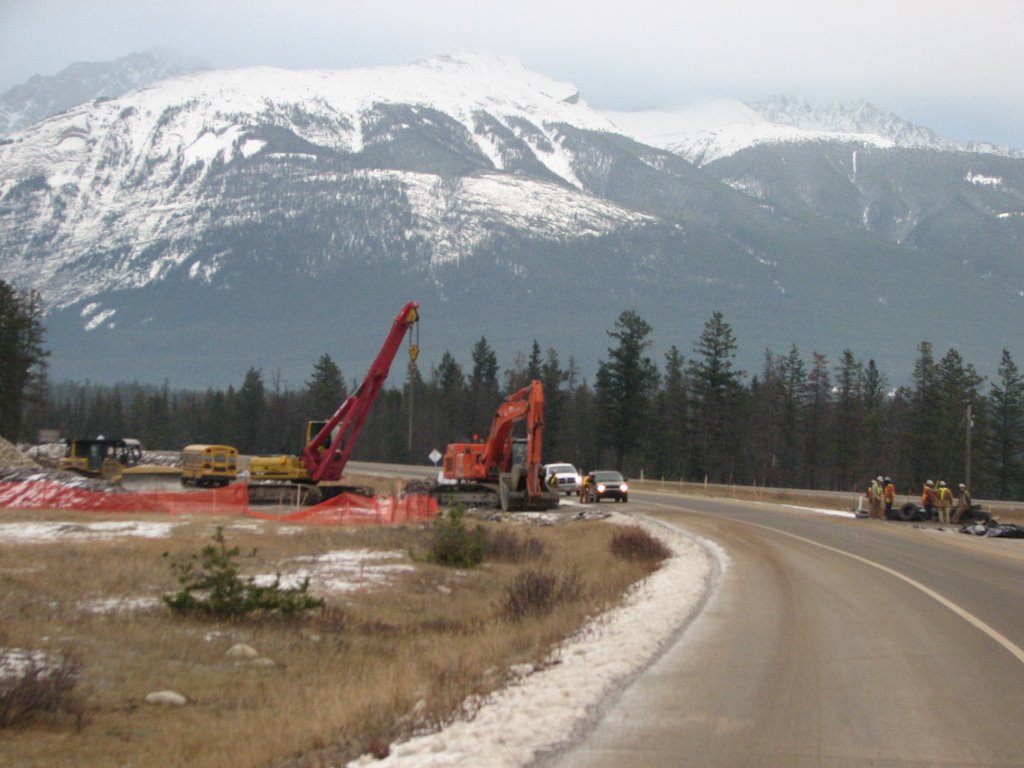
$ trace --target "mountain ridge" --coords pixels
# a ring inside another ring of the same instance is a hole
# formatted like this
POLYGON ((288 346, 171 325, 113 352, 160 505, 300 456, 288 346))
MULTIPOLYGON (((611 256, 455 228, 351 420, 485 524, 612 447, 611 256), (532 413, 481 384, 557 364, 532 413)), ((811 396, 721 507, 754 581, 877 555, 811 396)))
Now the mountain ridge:
MULTIPOLYGON (((304 371, 327 345, 346 372, 362 370, 375 351, 373 329, 409 299, 418 299, 442 346, 463 351, 484 335, 507 360, 530 346, 530 335, 574 358, 587 376, 606 349, 605 333, 621 310, 635 309, 654 326, 653 350, 689 346, 712 311, 723 311, 746 346, 743 366, 755 371, 761 350, 796 345, 837 355, 846 347, 887 367, 906 370, 920 339, 981 351, 996 364, 1001 341, 986 325, 1018 332, 1024 272, 1019 255, 1024 236, 1024 162, 1001 155, 896 147, 893 140, 861 134, 819 135, 789 126, 798 139, 751 142, 698 163, 620 127, 617 116, 592 110, 573 86, 527 71, 515 60, 464 51, 423 60, 407 67, 295 72, 265 68, 192 73, 54 115, 0 141, 0 228, 7 240, 0 266, 20 286, 44 289, 55 374, 81 378, 196 378, 200 384, 236 380, 247 367, 304 371), (937 297, 956 294, 987 311, 982 318, 939 312, 918 286, 926 274, 937 297), (310 329, 323 324, 353 330, 328 339, 310 329)), ((748 106, 733 104, 734 116, 775 127, 748 106)))
POLYGON ((0 136, 12 133, 47 117, 91 100, 101 98, 115 98, 131 90, 182 74, 209 68, 203 62, 177 56, 161 49, 130 53, 111 62, 79 62, 72 64, 51 76, 37 75, 0 93, 0 136))

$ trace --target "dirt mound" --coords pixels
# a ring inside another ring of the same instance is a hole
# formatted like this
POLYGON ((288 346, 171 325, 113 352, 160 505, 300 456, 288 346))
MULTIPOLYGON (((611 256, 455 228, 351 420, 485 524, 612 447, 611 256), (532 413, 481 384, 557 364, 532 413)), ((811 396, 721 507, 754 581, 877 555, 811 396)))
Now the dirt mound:
POLYGON ((40 469, 40 465, 28 456, 21 452, 16 446, 4 439, 0 437, 0 467, 9 468, 23 467, 25 468, 40 469))

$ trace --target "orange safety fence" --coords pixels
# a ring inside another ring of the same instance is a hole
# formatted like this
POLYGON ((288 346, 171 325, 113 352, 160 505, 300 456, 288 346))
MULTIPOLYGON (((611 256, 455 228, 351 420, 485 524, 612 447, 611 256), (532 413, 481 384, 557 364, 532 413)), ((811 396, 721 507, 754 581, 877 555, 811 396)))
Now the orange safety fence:
POLYGON ((382 496, 367 497, 354 494, 344 493, 316 505, 283 516, 257 512, 250 509, 249 515, 258 518, 326 525, 377 524, 390 524, 419 521, 434 518, 438 512, 438 504, 435 498, 426 493, 413 494, 400 498, 393 496, 382 496))
POLYGON ((343 494, 317 505, 288 514, 273 514, 255 511, 249 506, 248 485, 242 482, 215 489, 187 492, 145 491, 99 491, 76 487, 43 478, 0 482, 0 508, 21 509, 51 509, 123 513, 206 514, 235 514, 264 519, 325 525, 372 524, 390 524, 430 519, 438 514, 438 502, 428 494, 416 494, 403 497, 364 497, 352 494, 343 494))

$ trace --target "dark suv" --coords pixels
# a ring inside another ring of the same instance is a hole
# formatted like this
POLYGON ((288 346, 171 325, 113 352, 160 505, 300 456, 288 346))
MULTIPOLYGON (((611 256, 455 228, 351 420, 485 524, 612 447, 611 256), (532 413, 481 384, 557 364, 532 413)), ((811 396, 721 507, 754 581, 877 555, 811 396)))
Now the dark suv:
POLYGON ((585 483, 586 490, 583 500, 587 502, 598 502, 609 497, 619 502, 628 502, 628 485, 619 471, 605 470, 598 470, 588 473, 585 483))

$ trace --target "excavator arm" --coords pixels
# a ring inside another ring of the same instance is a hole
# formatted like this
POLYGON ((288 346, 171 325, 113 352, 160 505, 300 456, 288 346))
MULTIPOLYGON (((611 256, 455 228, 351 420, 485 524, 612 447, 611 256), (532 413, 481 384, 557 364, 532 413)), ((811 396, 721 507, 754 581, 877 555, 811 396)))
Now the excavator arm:
POLYGON ((526 419, 526 449, 525 466, 528 497, 532 500, 538 498, 542 489, 540 474, 543 433, 543 390, 540 382, 535 380, 530 385, 509 396, 499 407, 495 415, 482 459, 483 464, 488 467, 495 467, 501 472, 510 472, 512 464, 512 431, 515 424, 526 419))
MULTIPOLYGON (((418 306, 417 302, 408 302, 395 318, 390 331, 376 357, 359 386, 342 404, 305 446, 301 457, 313 483, 339 481, 355 443, 370 410, 388 376, 391 364, 406 334, 419 320, 418 306)), ((409 354, 412 361, 418 356, 418 346, 410 339, 409 354)))

